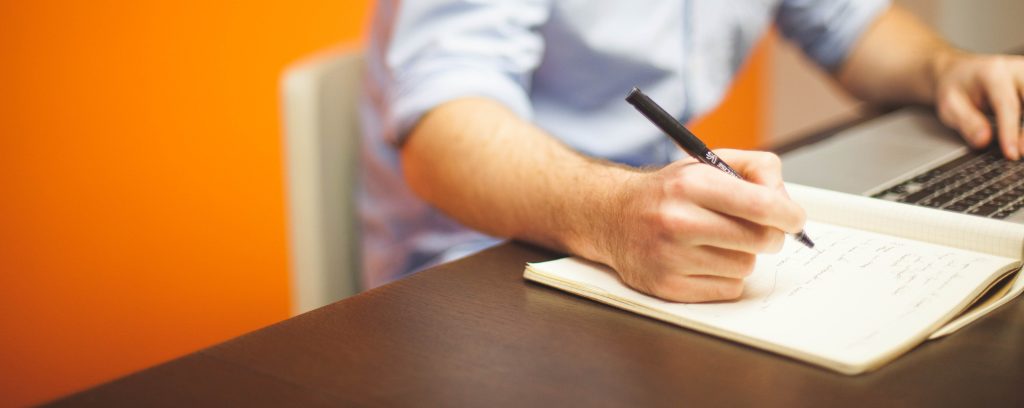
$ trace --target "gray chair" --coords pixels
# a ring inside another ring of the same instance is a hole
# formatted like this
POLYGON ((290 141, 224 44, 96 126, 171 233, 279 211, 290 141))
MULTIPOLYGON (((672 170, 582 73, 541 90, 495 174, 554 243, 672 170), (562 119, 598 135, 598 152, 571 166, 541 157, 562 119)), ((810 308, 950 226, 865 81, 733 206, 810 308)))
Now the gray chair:
POLYGON ((296 63, 286 69, 281 80, 283 107, 287 206, 290 252, 292 315, 314 309, 357 293, 360 287, 360 255, 354 191, 359 145, 359 131, 356 100, 362 73, 362 58, 360 52, 340 49, 322 53, 296 63))

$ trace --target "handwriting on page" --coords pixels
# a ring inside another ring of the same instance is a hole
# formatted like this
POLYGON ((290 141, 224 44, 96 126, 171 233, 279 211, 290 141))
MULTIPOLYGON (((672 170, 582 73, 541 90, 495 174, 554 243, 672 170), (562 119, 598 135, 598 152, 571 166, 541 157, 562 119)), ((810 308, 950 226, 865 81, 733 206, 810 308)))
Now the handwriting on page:
MULTIPOLYGON (((749 283, 754 291, 767 287, 767 292, 760 300, 763 309, 769 307, 779 298, 779 276, 783 275, 789 281, 782 296, 791 298, 800 296, 801 292, 813 291, 818 286, 825 285, 831 274, 855 271, 878 285, 889 288, 889 295, 912 297, 934 289, 940 289, 972 264, 978 261, 977 257, 958 253, 953 251, 943 252, 930 248, 924 249, 920 246, 850 231, 838 230, 829 230, 816 237, 819 242, 816 250, 798 247, 778 256, 762 258, 772 266, 755 278, 761 280, 770 280, 768 286, 759 281, 749 283)), ((757 293, 748 294, 757 298, 757 293)))
POLYGON ((790 243, 778 254, 759 257, 756 272, 748 278, 744 298, 736 302, 685 305, 687 310, 727 324, 731 321, 746 326, 759 326, 761 330, 789 337, 801 332, 807 341, 815 336, 846 339, 842 343, 852 345, 869 338, 886 328, 900 325, 918 313, 932 314, 948 311, 950 288, 965 284, 973 266, 983 266, 982 270, 989 270, 994 261, 986 255, 827 225, 815 225, 816 250, 790 243), (931 303, 937 299, 943 299, 942 311, 931 303), (816 328, 809 334, 808 327, 816 328))

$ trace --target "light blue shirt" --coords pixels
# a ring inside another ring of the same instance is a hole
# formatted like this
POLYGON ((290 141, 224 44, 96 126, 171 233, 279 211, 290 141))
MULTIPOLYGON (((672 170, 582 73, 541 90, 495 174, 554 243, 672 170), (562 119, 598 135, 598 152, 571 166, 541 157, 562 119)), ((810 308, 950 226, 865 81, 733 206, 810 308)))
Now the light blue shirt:
POLYGON ((361 113, 363 132, 359 200, 362 222, 364 285, 371 288, 435 263, 446 261, 496 243, 497 239, 469 230, 413 195, 402 179, 397 147, 423 114, 442 103, 471 95, 494 99, 581 153, 635 166, 663 165, 680 158, 683 153, 622 99, 636 85, 683 122, 709 111, 718 104, 755 41, 774 23, 812 59, 828 70, 836 69, 860 35, 889 2, 885 0, 675 0, 421 0, 409 1, 379 0, 372 27, 361 113))

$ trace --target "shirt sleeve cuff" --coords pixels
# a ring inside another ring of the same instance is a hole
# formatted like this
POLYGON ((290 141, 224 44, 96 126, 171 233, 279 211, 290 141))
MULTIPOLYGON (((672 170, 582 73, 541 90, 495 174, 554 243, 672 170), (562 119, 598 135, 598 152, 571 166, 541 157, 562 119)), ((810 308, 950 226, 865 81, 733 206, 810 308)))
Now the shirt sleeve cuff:
POLYGON ((858 0, 862 2, 856 7, 851 7, 849 14, 838 23, 827 35, 823 36, 822 40, 813 42, 806 50, 808 55, 829 71, 836 71, 845 60, 848 54, 866 31, 879 16, 883 12, 889 8, 890 4, 887 0, 870 1, 864 0, 858 0))
POLYGON ((391 122, 395 125, 394 132, 389 132, 392 137, 391 143, 401 146, 413 128, 428 111, 446 102, 465 97, 482 97, 492 99, 502 104, 522 118, 529 121, 532 117, 532 108, 528 97, 522 85, 505 74, 487 70, 468 69, 464 70, 449 70, 442 74, 425 75, 416 80, 400 81, 392 100, 393 105, 391 122))

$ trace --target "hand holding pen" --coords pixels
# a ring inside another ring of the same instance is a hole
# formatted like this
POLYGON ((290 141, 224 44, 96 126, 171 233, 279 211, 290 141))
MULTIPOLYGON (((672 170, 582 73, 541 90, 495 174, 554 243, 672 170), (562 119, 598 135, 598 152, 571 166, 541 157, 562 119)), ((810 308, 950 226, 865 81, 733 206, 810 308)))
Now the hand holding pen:
POLYGON ((596 255, 588 258, 612 266, 627 285, 642 292, 670 301, 695 302, 730 300, 742 296, 745 278, 753 272, 757 254, 780 251, 786 238, 783 231, 796 232, 801 230, 805 221, 804 211, 785 195, 782 189, 781 164, 776 156, 770 153, 724 149, 716 151, 718 162, 727 161, 735 173, 744 175, 747 181, 724 175, 722 170, 690 160, 680 160, 659 169, 633 172, 631 177, 617 181, 616 188, 602 200, 594 202, 594 214, 614 214, 609 218, 594 218, 595 231, 586 235, 600 238, 592 242, 595 249, 582 252, 596 255))
MULTIPOLYGON (((665 111, 639 89, 634 87, 626 99, 630 103, 639 111, 676 142, 683 150, 696 159, 734 177, 743 180, 742 176, 714 153, 698 138, 683 125, 665 111)), ((814 243, 804 231, 799 231, 791 234, 795 240, 809 248, 814 248, 814 243)))

